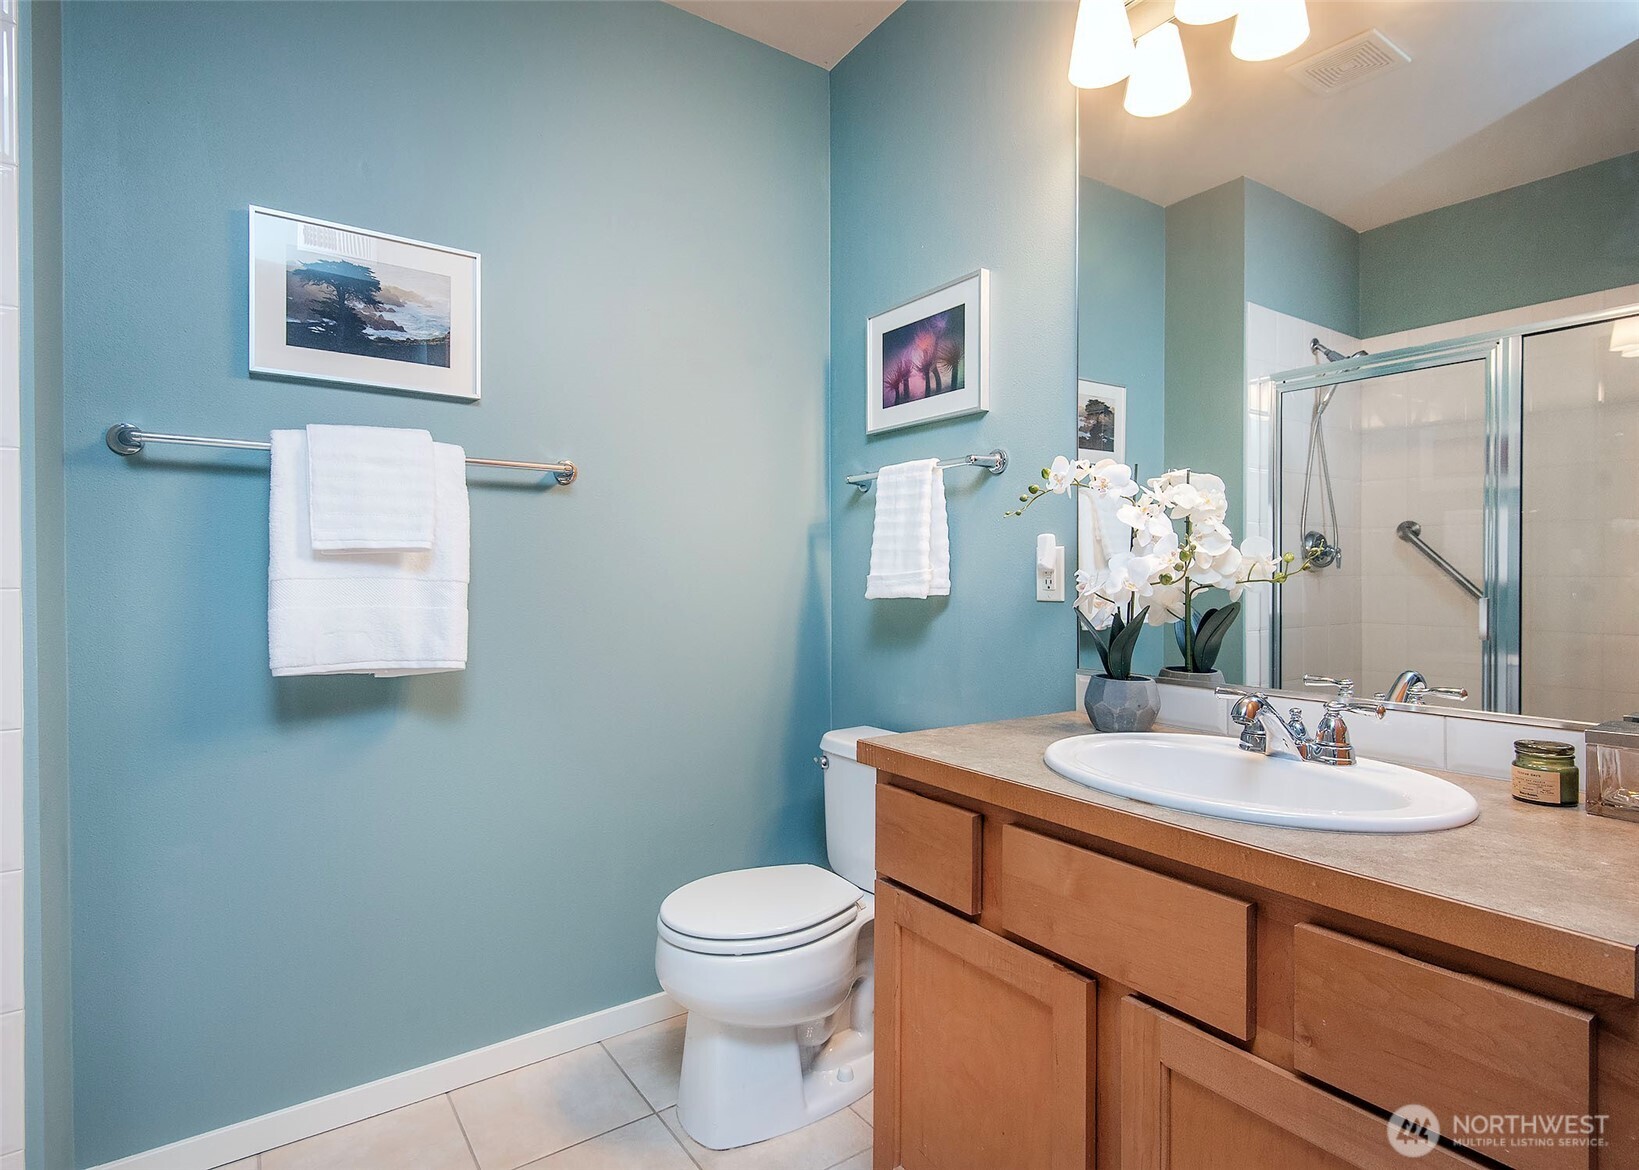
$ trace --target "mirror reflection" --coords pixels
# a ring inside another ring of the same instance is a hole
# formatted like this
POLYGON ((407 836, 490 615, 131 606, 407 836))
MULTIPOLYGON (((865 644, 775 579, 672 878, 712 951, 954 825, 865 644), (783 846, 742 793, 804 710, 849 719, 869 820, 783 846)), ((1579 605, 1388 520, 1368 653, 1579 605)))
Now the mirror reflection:
MULTIPOLYGON (((1127 82, 1080 93, 1078 450, 1132 465, 1139 480, 1185 466, 1223 479, 1235 538, 1264 537, 1310 566, 1282 585, 1250 590, 1215 663, 1230 682, 1297 690, 1304 674, 1354 678, 1359 693, 1428 704, 1597 722, 1639 710, 1639 213, 1639 5, 1628 3, 1309 3, 1309 37, 1280 58, 1249 62, 1234 52, 1234 21, 1178 25, 1171 3, 1143 0, 1127 5, 1134 35, 1175 26, 1187 75, 1184 104, 1156 117, 1130 113, 1127 82)), ((1140 637, 1133 668, 1151 674, 1182 661, 1170 629, 1140 637)), ((1098 517, 1082 507, 1080 566, 1091 570, 1098 517)), ((1081 667, 1101 668, 1090 633, 1081 630, 1081 667)))

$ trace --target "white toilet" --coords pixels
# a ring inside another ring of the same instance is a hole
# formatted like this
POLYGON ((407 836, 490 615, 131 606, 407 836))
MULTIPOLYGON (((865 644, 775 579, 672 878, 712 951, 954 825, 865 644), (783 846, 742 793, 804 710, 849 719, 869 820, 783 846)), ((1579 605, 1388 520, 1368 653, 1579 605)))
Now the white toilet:
POLYGON ((863 726, 829 732, 821 740, 829 869, 803 864, 740 870, 708 876, 681 887, 662 902, 655 966, 660 984, 689 1013, 679 1089, 678 1116, 684 1131, 707 1149, 729 1149, 796 1130, 861 1098, 873 1088, 873 940, 875 860, 874 770, 856 762, 858 739, 890 734, 880 728, 863 726))

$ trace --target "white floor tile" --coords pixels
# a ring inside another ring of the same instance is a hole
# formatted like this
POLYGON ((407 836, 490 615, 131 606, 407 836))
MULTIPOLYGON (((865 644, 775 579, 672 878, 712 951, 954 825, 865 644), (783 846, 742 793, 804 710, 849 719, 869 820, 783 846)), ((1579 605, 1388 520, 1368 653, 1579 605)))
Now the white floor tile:
POLYGON ((852 1108, 869 1124, 874 1125, 873 1109, 874 1101, 874 1091, 853 1104, 852 1108))
POLYGON ((473 1170, 475 1162, 449 1100, 441 1095, 261 1154, 259 1170, 473 1170))
MULTIPOLYGON (((217 1170, 259 1170, 259 1156, 254 1156, 217 1168, 217 1170)), ((6 1170, 3 1166, 0 1170, 6 1170)))
POLYGON ((677 1103, 679 1077, 687 1015, 678 1016, 604 1041, 604 1047, 656 1111, 672 1107, 677 1103))
POLYGON ((601 1045, 594 1045, 453 1091, 450 1096, 482 1170, 511 1170, 629 1123, 652 1111, 601 1045))
POLYGON ((727 1151, 716 1151, 705 1149, 684 1133, 673 1108, 663 1112, 661 1118, 702 1170, 826 1170, 872 1146, 872 1128, 850 1109, 845 1108, 805 1128, 764 1142, 727 1151))
POLYGON ((872 1170, 872 1152, 868 1149, 837 1165, 833 1170, 872 1170))
POLYGON ((530 1164, 526 1170, 695 1170, 695 1165, 672 1134, 656 1117, 652 1115, 530 1164))

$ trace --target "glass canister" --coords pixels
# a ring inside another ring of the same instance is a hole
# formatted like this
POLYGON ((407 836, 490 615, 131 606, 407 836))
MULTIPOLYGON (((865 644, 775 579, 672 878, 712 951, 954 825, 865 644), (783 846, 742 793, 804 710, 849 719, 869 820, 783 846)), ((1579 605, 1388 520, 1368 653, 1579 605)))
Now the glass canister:
POLYGON ((1565 742, 1546 740, 1517 740, 1514 745, 1516 754, 1511 772, 1512 794, 1516 799, 1533 803, 1564 806, 1578 804, 1580 797, 1580 779, 1573 746, 1565 742))
POLYGON ((1587 731, 1587 760, 1588 776, 1586 806, 1590 814, 1639 821, 1639 715, 1601 724, 1587 731))

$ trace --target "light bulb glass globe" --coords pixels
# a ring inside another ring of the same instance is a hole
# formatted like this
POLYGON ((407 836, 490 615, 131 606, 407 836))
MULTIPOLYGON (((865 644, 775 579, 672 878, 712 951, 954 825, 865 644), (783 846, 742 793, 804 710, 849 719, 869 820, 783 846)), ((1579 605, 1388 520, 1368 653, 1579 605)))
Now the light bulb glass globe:
POLYGON ((1124 107, 1128 113, 1140 117, 1156 117, 1168 114, 1182 107, 1191 97, 1191 87, 1181 40, 1177 25, 1169 21, 1148 32, 1137 41, 1133 69, 1126 88, 1124 107))
POLYGON ((1126 78, 1131 71, 1135 49, 1130 25, 1123 0, 1080 0, 1069 68, 1069 80, 1074 87, 1086 89, 1106 87, 1126 78))
POLYGON ((1248 61, 1264 61, 1284 56, 1301 46, 1309 37, 1310 29, 1305 0, 1245 0, 1238 11, 1230 50, 1236 58, 1248 61))
MULTIPOLYGON (((1241 0, 1176 0, 1173 16, 1179 23, 1191 25, 1206 25, 1220 22, 1236 15, 1241 6, 1241 0)), ((1249 0, 1255 4, 1256 0, 1249 0)))

